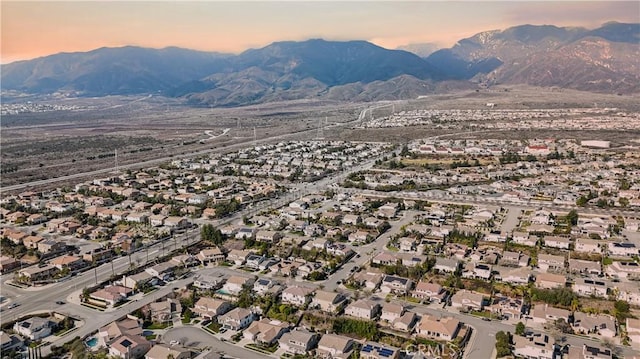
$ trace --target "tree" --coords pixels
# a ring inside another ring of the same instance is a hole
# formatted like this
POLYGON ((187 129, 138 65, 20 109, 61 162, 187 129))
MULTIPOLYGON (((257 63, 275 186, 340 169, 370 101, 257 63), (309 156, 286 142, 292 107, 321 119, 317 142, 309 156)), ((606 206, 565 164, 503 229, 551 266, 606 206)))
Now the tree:
POLYGON ((623 322, 626 318, 630 317, 630 308, 629 303, 623 300, 616 300, 614 304, 614 311, 616 318, 619 322, 623 322))
POLYGON ((526 328, 524 323, 520 322, 518 322, 515 328, 515 334, 520 336, 524 336, 526 328))
POLYGON ((190 308, 186 308, 183 314, 183 323, 188 323, 191 321, 193 313, 192 312, 190 308))
POLYGON ((578 206, 583 207, 587 204, 588 200, 588 198, 583 195, 577 199, 576 204, 578 206))
POLYGON ((498 358, 506 356, 511 354, 510 343, 510 332, 498 331, 495 336, 496 340, 495 346, 497 353, 498 358))
POLYGON ((574 209, 575 210, 571 210, 567 215, 567 221, 573 226, 577 225, 578 221, 578 212, 574 209))
POLYGON ((568 333, 572 333, 573 331, 570 324, 566 322, 564 318, 559 318, 553 323, 555 328, 555 330, 556 328, 559 332, 564 334, 568 333))

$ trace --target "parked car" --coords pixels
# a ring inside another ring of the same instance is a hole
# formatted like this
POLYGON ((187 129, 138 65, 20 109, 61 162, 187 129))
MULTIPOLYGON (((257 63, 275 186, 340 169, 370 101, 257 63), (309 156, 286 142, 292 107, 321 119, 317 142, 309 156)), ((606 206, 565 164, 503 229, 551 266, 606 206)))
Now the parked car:
POLYGON ((17 307, 21 304, 17 303, 12 303, 7 306, 8 309, 12 309, 17 307))
POLYGON ((55 304, 62 305, 67 304, 63 301, 59 300, 55 302, 55 304))

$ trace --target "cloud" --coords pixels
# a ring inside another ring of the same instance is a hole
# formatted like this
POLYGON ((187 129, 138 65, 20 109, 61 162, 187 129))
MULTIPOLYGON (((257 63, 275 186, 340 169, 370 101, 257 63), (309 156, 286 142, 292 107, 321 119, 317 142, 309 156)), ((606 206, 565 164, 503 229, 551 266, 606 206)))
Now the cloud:
POLYGON ((561 26, 578 26, 590 28, 597 27, 608 21, 631 22, 640 22, 640 2, 633 1, 542 1, 540 2, 514 2, 510 3, 505 12, 505 21, 514 24, 551 24, 561 26))

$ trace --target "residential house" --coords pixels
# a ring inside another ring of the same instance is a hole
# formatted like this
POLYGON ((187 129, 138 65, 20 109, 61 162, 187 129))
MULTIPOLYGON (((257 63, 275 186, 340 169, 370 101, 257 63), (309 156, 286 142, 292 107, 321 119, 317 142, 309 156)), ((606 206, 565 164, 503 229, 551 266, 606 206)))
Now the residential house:
POLYGON ((602 263, 598 262, 585 260, 575 259, 570 258, 568 261, 569 263, 569 272, 575 274, 602 275, 601 264, 602 263))
POLYGON ((321 290, 317 290, 312 300, 312 306, 318 308, 323 311, 327 313, 336 313, 340 311, 347 301, 346 297, 340 293, 332 292, 321 290))
POLYGON ((259 230, 256 234, 256 240, 259 241, 269 243, 276 243, 282 238, 282 234, 278 232, 274 231, 264 230, 259 230))
POLYGON ((424 301, 440 303, 446 298, 447 293, 442 286, 436 283, 432 283, 421 281, 416 284, 414 291, 413 289, 412 295, 414 298, 418 298, 424 301))
POLYGON ((255 254, 251 254, 246 258, 245 267, 253 269, 258 270, 262 262, 265 261, 266 257, 264 256, 259 255, 255 254))
POLYGON ((145 271, 146 272, 142 272, 132 275, 123 277, 122 281, 122 285, 128 288, 138 290, 151 281, 153 277, 152 275, 145 271))
POLYGON ((198 253, 197 258, 205 265, 210 264, 218 264, 224 262, 225 258, 224 253, 217 247, 212 248, 207 248, 202 250, 198 253))
POLYGON ((525 337, 523 336, 513 336, 514 346, 513 352, 516 356, 526 358, 549 359, 555 359, 554 340, 546 334, 540 333, 536 333, 525 337))
POLYGON ((3 331, 0 331, 0 352, 4 353, 8 353, 14 350, 19 351, 23 348, 24 344, 24 340, 20 336, 13 334, 8 334, 3 331))
POLYGON ((218 321, 225 329, 234 330, 241 330, 247 327, 253 322, 254 318, 253 314, 250 310, 243 308, 236 308, 218 317, 218 321))
POLYGON ((529 265, 530 257, 522 252, 518 252, 504 251, 501 258, 499 263, 504 266, 525 267, 529 265))
POLYGON ((171 264, 185 268, 188 267, 194 267, 200 264, 200 260, 196 256, 189 254, 179 254, 172 257, 171 258, 171 264))
POLYGON ((178 359, 190 359, 192 355, 191 351, 183 347, 176 345, 168 346, 170 345, 159 343, 155 343, 151 348, 145 355, 144 359, 165 359, 169 358, 178 359))
POLYGON ((629 338, 632 344, 635 348, 640 348, 640 319, 626 318, 625 324, 626 324, 627 335, 629 338))
POLYGON ((81 257, 72 256, 68 255, 64 255, 53 259, 48 262, 60 270, 68 269, 70 273, 80 270, 88 265, 81 257))
POLYGON ((610 256, 616 258, 629 258, 640 255, 640 250, 636 247, 634 243, 630 242, 609 242, 607 248, 610 256))
POLYGON ((269 292, 271 288, 276 284, 273 280, 266 278, 258 278, 253 285, 253 291, 257 294, 262 296, 263 295, 269 292))
POLYGON ((123 286, 116 285, 112 285, 95 291, 90 293, 89 297, 90 301, 94 301, 103 302, 97 304, 103 304, 111 306, 114 306, 118 303, 125 300, 132 291, 131 289, 123 286))
POLYGON ((404 295, 408 294, 411 289, 413 285, 413 281, 411 279, 395 276, 385 275, 380 286, 381 292, 385 294, 392 293, 398 295, 404 295))
POLYGON ((536 273, 535 286, 538 288, 545 289, 549 289, 562 287, 566 286, 567 279, 565 275, 556 274, 550 273, 536 273))
POLYGON ((512 242, 517 244, 526 246, 535 247, 537 243, 538 239, 537 237, 525 232, 513 232, 512 237, 512 242))
POLYGON ((400 357, 400 350, 401 349, 378 343, 372 342, 366 342, 360 350, 360 359, 396 359, 400 357))
POLYGON ((156 215, 150 215, 148 219, 150 224, 155 227, 160 227, 164 225, 165 221, 167 218, 167 216, 160 214, 156 215))
POLYGON ((286 288, 282 291, 281 298, 282 302, 298 306, 303 306, 309 302, 310 297, 314 290, 310 288, 295 285, 286 288))
POLYGON ((45 240, 43 237, 30 235, 24 238, 23 237, 22 242, 25 247, 29 249, 37 249, 39 243, 45 240))
POLYGON ((492 272, 492 267, 489 265, 481 263, 474 263, 472 262, 467 265, 471 268, 466 268, 462 275, 467 278, 474 278, 488 280, 490 279, 492 272))
POLYGON ((617 334, 615 318, 609 315, 599 314, 601 315, 592 315, 581 312, 575 312, 573 318, 571 325, 575 333, 586 334, 597 334, 603 337, 612 338, 617 334))
POLYGON ((567 355, 567 359, 613 359, 614 357, 611 349, 606 348, 592 345, 583 344, 582 346, 569 346, 567 355))
POLYGON ((360 230, 357 231, 350 234, 349 234, 348 238, 349 242, 354 243, 366 243, 370 241, 370 240, 374 238, 374 236, 368 232, 360 230))
POLYGON ((504 296, 497 296, 489 307, 489 309, 492 313, 496 314, 500 317, 510 319, 520 319, 524 313, 525 308, 523 300, 518 298, 512 298, 504 296))
POLYGON ((533 321, 537 323, 545 323, 548 321, 555 321, 559 319, 564 319, 568 323, 571 312, 567 310, 553 307, 547 304, 543 304, 539 303, 541 304, 536 304, 532 313, 533 321))
POLYGON ((52 334, 52 329, 55 327, 55 323, 47 319, 35 316, 24 320, 20 320, 16 322, 13 327, 14 331, 22 336, 34 341, 42 339, 52 334))
POLYGON ((232 262, 236 265, 243 265, 246 261, 248 257, 252 254, 252 252, 245 250, 235 250, 235 249, 230 251, 227 255, 227 261, 232 262))
POLYGON ((608 286, 604 281, 596 279, 586 278, 576 278, 575 282, 572 287, 573 291, 577 294, 583 296, 607 297, 608 292, 608 286))
POLYGON ((166 262, 162 262, 144 270, 152 276, 157 278, 161 280, 168 280, 173 274, 175 267, 174 263, 166 262))
POLYGON ((531 269, 524 267, 513 268, 499 267, 494 267, 494 279, 500 281, 507 283, 516 284, 526 284, 530 282, 531 276, 531 269))
POLYGON ((394 255, 390 253, 385 252, 381 252, 374 257, 372 259, 372 263, 378 265, 394 265, 398 262, 398 258, 394 255))
POLYGON ((632 305, 640 306, 640 292, 638 289, 638 284, 634 282, 630 282, 626 283, 622 282, 616 282, 615 287, 616 291, 617 289, 618 295, 616 299, 625 301, 632 305))
POLYGON ((559 272, 564 271, 565 267, 565 260, 564 256, 553 255, 547 254, 539 254, 537 264, 538 268, 546 272, 559 272))
POLYGON ((386 303, 382 306, 380 320, 387 321, 385 322, 391 323, 402 316, 404 314, 405 310, 404 306, 400 304, 390 303, 386 303))
POLYGON ((46 281, 51 279, 55 274, 59 272, 59 269, 52 265, 48 264, 41 267, 37 265, 31 266, 23 269, 18 272, 19 277, 23 278, 26 281, 33 283, 46 281))
POLYGON ((182 311, 182 307, 179 301, 168 298, 162 301, 149 303, 149 311, 151 318, 153 322, 162 323, 171 322, 174 314, 178 314, 179 315, 182 311))
POLYGON ((461 309, 466 310, 481 310, 484 308, 485 300, 484 295, 466 290, 460 290, 451 297, 451 303, 452 307, 461 309))
POLYGON ((224 314, 231 310, 233 306, 229 301, 223 300, 215 298, 206 297, 202 297, 195 303, 194 307, 193 312, 205 319, 212 319, 224 314))
POLYGON ((22 265, 20 261, 10 257, 6 256, 0 256, 0 273, 6 273, 18 268, 22 265))
POLYGON ((316 353, 316 357, 323 359, 346 359, 350 357, 355 347, 355 342, 350 338, 341 335, 333 334, 325 334, 319 339, 318 346, 316 353))
POLYGON ((606 274, 614 278, 626 278, 630 280, 640 280, 640 264, 632 261, 614 261, 613 263, 607 266, 605 270, 606 274))
POLYGON ((183 217, 171 216, 170 216, 164 219, 164 226, 169 227, 175 229, 183 229, 189 227, 190 223, 188 219, 183 217))
POLYGON ((348 305, 345 309, 345 314, 354 317, 362 319, 370 320, 376 317, 380 309, 380 305, 373 301, 365 299, 360 299, 348 305))
POLYGON ((317 333, 313 333, 303 329, 298 329, 284 333, 278 341, 280 348, 284 349, 285 353, 292 355, 308 355, 317 345, 320 337, 317 333))
POLYGON ((459 261, 456 259, 450 259, 438 257, 436 259, 436 263, 434 267, 434 268, 440 272, 445 273, 452 273, 456 271, 459 267, 459 261))
POLYGON ((575 244, 575 251, 578 252, 585 253, 602 254, 602 246, 601 248, 602 241, 583 237, 581 237, 576 239, 575 244))
POLYGON ((98 334, 99 346, 107 346, 120 337, 124 335, 140 335, 143 333, 142 326, 142 321, 134 317, 127 316, 127 318, 117 321, 115 321, 99 329, 98 334))
POLYGON ((422 317, 416 329, 416 334, 421 337, 438 340, 447 341, 454 340, 457 336, 461 327, 460 321, 452 317, 441 317, 439 318, 426 314, 422 316, 422 317))
POLYGON ((269 346, 276 342, 284 333, 289 331, 290 324, 275 320, 271 320, 267 318, 264 318, 258 321, 253 321, 248 328, 243 331, 244 338, 253 341, 254 343, 269 346))
POLYGON ((355 273, 353 277, 353 281, 360 285, 369 290, 375 290, 379 286, 382 281, 383 276, 381 273, 367 272, 361 272, 355 273))
POLYGON ((253 279, 245 277, 237 276, 234 275, 227 279, 226 283, 222 287, 223 292, 234 296, 239 294, 243 290, 245 286, 253 285, 253 279))
POLYGON ((542 239, 544 240, 544 244, 547 248, 548 247, 563 249, 569 249, 572 243, 571 239, 569 238, 557 236, 546 236, 542 239))
POLYGON ((144 336, 125 334, 113 341, 109 346, 109 353, 110 355, 124 359, 135 359, 142 358, 151 348, 151 344, 144 336))
POLYGON ((243 228, 239 228, 235 235, 235 238, 240 240, 248 238, 253 238, 257 230, 253 228, 249 227, 241 227, 243 228))
POLYGON ((407 311, 403 315, 398 318, 394 319, 392 323, 392 328, 396 330, 411 333, 417 322, 418 322, 419 318, 414 312, 407 311))

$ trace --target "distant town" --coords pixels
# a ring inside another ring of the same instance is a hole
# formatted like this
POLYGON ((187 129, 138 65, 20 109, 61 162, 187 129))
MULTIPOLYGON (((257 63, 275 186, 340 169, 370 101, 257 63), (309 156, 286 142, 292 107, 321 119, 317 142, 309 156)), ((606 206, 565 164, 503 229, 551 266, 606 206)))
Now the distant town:
MULTIPOLYGON (((431 126, 459 131, 403 142, 307 140, 252 144, 241 150, 170 160, 158 166, 116 169, 106 175, 51 190, 34 187, 1 195, 2 357, 64 357, 141 359, 232 358, 536 358, 596 359, 632 358, 640 353, 640 155, 637 145, 620 146, 615 139, 542 138, 524 139, 497 136, 491 131, 514 132, 524 129, 589 130, 638 130, 639 114, 611 108, 540 110, 508 110, 489 102, 483 110, 407 110, 376 118, 363 112, 354 128, 431 126), (466 137, 466 133, 489 131, 483 138, 466 137)), ((3 106, 2 111, 49 111, 45 105, 3 106)))

